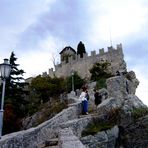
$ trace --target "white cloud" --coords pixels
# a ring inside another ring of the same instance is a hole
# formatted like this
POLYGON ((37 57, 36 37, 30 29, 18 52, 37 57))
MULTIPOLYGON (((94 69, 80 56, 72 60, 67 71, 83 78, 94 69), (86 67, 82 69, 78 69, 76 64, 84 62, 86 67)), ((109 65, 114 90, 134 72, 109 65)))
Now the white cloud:
POLYGON ((139 69, 135 69, 136 74, 138 79, 140 82, 140 83, 136 91, 136 94, 143 102, 144 103, 147 105, 148 105, 148 81, 147 76, 143 75, 143 72, 140 70, 139 72, 140 67, 139 69))
MULTIPOLYGON (((28 50, 23 54, 20 52, 18 52, 18 57, 19 55, 18 62, 24 70, 25 72, 26 70, 26 74, 24 74, 25 79, 26 78, 31 76, 35 76, 44 73, 42 72, 47 72, 48 74, 48 69, 52 67, 53 69, 53 57, 56 58, 56 61, 59 61, 59 54, 57 54, 62 48, 62 42, 57 39, 53 38, 49 36, 45 39, 39 42, 39 43, 35 50, 33 49, 28 50), (57 43, 59 43, 60 44, 59 49, 57 49, 57 43), (61 45, 61 49, 60 47, 61 45)), ((16 56, 17 58, 17 53, 16 56)))
POLYGON ((144 7, 143 5, 143 1, 127 0, 113 0, 111 1, 105 0, 103 1, 96 1, 95 6, 93 2, 90 7, 92 13, 94 13, 92 21, 92 36, 94 37, 93 39, 97 41, 95 42, 98 42, 97 38, 110 42, 110 34, 112 39, 113 40, 122 39, 133 33, 140 32, 143 26, 147 21, 147 17, 148 13, 147 7, 144 7))

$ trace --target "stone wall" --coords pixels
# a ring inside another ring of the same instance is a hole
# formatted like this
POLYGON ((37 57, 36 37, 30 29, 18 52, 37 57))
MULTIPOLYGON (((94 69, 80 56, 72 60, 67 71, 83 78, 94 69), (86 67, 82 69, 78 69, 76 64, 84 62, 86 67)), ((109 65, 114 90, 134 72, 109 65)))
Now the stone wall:
POLYGON ((110 73, 116 74, 116 71, 119 70, 123 71, 126 70, 126 65, 124 59, 124 57, 122 49, 122 45, 120 44, 118 44, 116 49, 112 47, 108 47, 108 51, 106 52, 105 53, 104 49, 100 49, 98 54, 96 54, 96 51, 92 51, 90 56, 88 56, 86 52, 86 54, 84 54, 83 58, 79 58, 81 57, 78 55, 75 60, 70 57, 69 58, 68 63, 62 63, 58 65, 56 65, 55 70, 54 72, 53 69, 49 69, 49 74, 52 78, 55 74, 58 77, 63 77, 70 76, 72 71, 77 71, 79 75, 83 78, 87 78, 91 76, 90 75, 89 69, 92 68, 93 64, 97 62, 107 61, 111 63, 111 66, 109 70, 112 72, 110 73))

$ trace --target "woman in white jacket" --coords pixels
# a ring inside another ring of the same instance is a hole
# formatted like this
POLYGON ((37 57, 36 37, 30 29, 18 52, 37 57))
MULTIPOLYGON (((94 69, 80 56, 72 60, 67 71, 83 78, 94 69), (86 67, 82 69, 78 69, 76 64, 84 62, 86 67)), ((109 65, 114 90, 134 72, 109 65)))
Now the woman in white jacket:
POLYGON ((86 88, 83 88, 83 90, 80 95, 79 98, 79 99, 82 103, 82 114, 88 114, 88 104, 86 96, 87 95, 86 90, 87 92, 86 88))

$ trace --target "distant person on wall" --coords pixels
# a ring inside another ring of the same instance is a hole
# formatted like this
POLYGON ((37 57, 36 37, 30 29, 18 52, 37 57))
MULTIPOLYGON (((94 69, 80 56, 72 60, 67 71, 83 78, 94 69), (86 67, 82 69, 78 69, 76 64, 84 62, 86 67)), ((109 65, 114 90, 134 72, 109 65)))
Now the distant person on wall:
POLYGON ((79 98, 82 102, 82 114, 84 115, 88 114, 88 106, 87 97, 88 97, 86 88, 84 87, 83 86, 82 91, 79 97, 79 98))
POLYGON ((120 72, 118 71, 116 71, 116 76, 121 76, 120 72))
POLYGON ((102 101, 102 99, 100 94, 95 88, 94 90, 94 98, 95 98, 94 102, 96 106, 96 109, 97 107, 102 101))

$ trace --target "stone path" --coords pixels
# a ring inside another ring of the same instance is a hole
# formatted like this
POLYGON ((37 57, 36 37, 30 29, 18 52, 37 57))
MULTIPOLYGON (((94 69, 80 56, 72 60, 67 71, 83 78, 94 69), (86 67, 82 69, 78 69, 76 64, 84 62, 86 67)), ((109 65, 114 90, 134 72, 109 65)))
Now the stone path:
POLYGON ((79 118, 82 118, 92 116, 97 116, 99 114, 95 113, 90 113, 86 115, 79 115, 78 119, 79 118))

